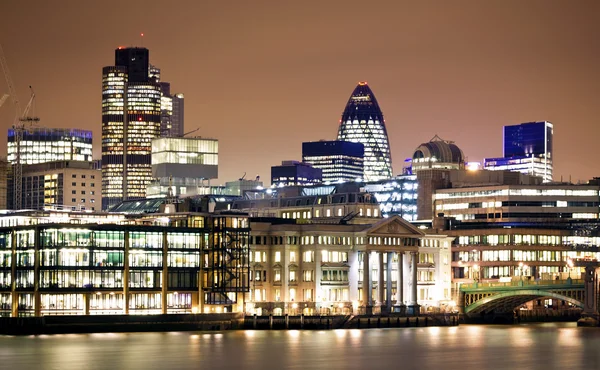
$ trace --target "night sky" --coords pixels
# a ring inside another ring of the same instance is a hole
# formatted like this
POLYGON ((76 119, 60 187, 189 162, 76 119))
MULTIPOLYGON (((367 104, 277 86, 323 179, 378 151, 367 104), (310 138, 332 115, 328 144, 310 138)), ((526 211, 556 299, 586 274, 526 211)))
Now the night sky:
MULTIPOLYGON (((301 159, 301 142, 336 138, 341 113, 357 81, 368 81, 385 115, 395 175, 400 173, 403 162, 419 144, 430 140, 436 134, 457 144, 471 162, 502 155, 502 126, 545 119, 554 123, 555 180, 584 180, 600 175, 597 152, 600 129, 600 0, 508 0, 370 1, 52 1, 0 0, 0 39, 23 107, 27 104, 29 84, 36 90, 36 113, 41 119, 40 125, 91 129, 94 134, 95 158, 101 158, 101 67, 114 64, 114 49, 121 45, 149 47, 151 62, 162 69, 162 79, 172 83, 171 91, 185 93, 185 131, 200 127, 200 135, 220 139, 219 182, 260 175, 267 184, 270 180, 270 167, 288 159, 301 159)), ((6 134, 15 114, 9 100, 0 108, 1 156, 6 154, 6 134)), ((0 96, 8 91, 4 79, 0 77, 0 96)))

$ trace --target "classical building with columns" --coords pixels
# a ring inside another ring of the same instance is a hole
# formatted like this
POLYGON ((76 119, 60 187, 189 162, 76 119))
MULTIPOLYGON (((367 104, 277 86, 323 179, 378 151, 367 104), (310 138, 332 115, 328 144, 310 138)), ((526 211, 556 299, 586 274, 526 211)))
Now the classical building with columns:
POLYGON ((397 215, 370 224, 318 223, 299 223, 294 219, 270 218, 251 218, 250 257, 251 276, 250 297, 246 301, 246 312, 256 314, 360 314, 428 310, 436 310, 450 303, 451 290, 450 249, 452 238, 445 235, 429 234, 417 228, 397 215))

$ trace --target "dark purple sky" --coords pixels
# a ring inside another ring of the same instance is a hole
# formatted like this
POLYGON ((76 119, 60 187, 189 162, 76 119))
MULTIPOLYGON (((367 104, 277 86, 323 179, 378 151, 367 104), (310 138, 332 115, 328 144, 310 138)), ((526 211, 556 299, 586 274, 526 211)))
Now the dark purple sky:
MULTIPOLYGON (((186 93, 186 131, 200 126, 199 134, 220 139, 220 182, 236 179, 246 172, 269 181, 271 166, 287 159, 301 159, 301 141, 335 138, 343 108, 357 81, 368 80, 384 113, 392 151, 394 173, 400 173, 403 160, 411 155, 416 147, 436 135, 456 142, 471 162, 502 155, 502 129, 504 125, 537 120, 553 121, 555 129, 555 179, 572 176, 573 181, 600 175, 596 152, 600 128, 600 0, 537 0, 341 1, 54 1, 4 0, 0 1, 0 37, 23 107, 28 99, 28 84, 36 89, 36 113, 48 127, 74 127, 94 130, 96 157, 100 157, 101 113, 101 67, 114 64, 114 49, 119 46, 140 45, 140 31, 146 34, 142 45, 150 49, 151 62, 163 70, 163 79, 172 83, 172 91, 186 93)), ((0 108, 0 131, 6 133, 15 113, 9 101, 0 108)), ((0 96, 7 91, 6 82, 0 78, 0 96)), ((6 134, 0 135, 0 146, 6 147, 6 134)))

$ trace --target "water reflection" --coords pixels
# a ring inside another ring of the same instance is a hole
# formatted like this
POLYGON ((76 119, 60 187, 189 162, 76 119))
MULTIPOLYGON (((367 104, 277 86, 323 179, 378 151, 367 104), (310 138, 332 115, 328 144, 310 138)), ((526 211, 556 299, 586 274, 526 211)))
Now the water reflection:
POLYGON ((466 370, 470 369, 600 369, 600 330, 593 328, 578 328, 571 324, 551 324, 545 325, 502 326, 462 326, 458 327, 315 331, 248 331, 213 333, 160 333, 102 334, 23 337, 0 337, 0 368, 45 370, 50 369, 161 369, 345 369, 420 369, 466 370))

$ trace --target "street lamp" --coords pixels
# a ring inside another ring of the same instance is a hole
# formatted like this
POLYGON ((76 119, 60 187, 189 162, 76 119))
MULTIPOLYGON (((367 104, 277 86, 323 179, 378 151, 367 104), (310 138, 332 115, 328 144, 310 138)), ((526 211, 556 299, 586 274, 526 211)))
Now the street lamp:
POLYGON ((480 281, 479 280, 479 265, 477 264, 476 263, 473 267, 473 280, 476 282, 480 281))
POLYGON ((518 267, 519 265, 520 277, 521 282, 523 279, 523 262, 519 262, 518 267))
POLYGON ((569 258, 567 261, 567 265, 569 272, 569 279, 571 279, 571 272, 574 266, 573 260, 569 258))

